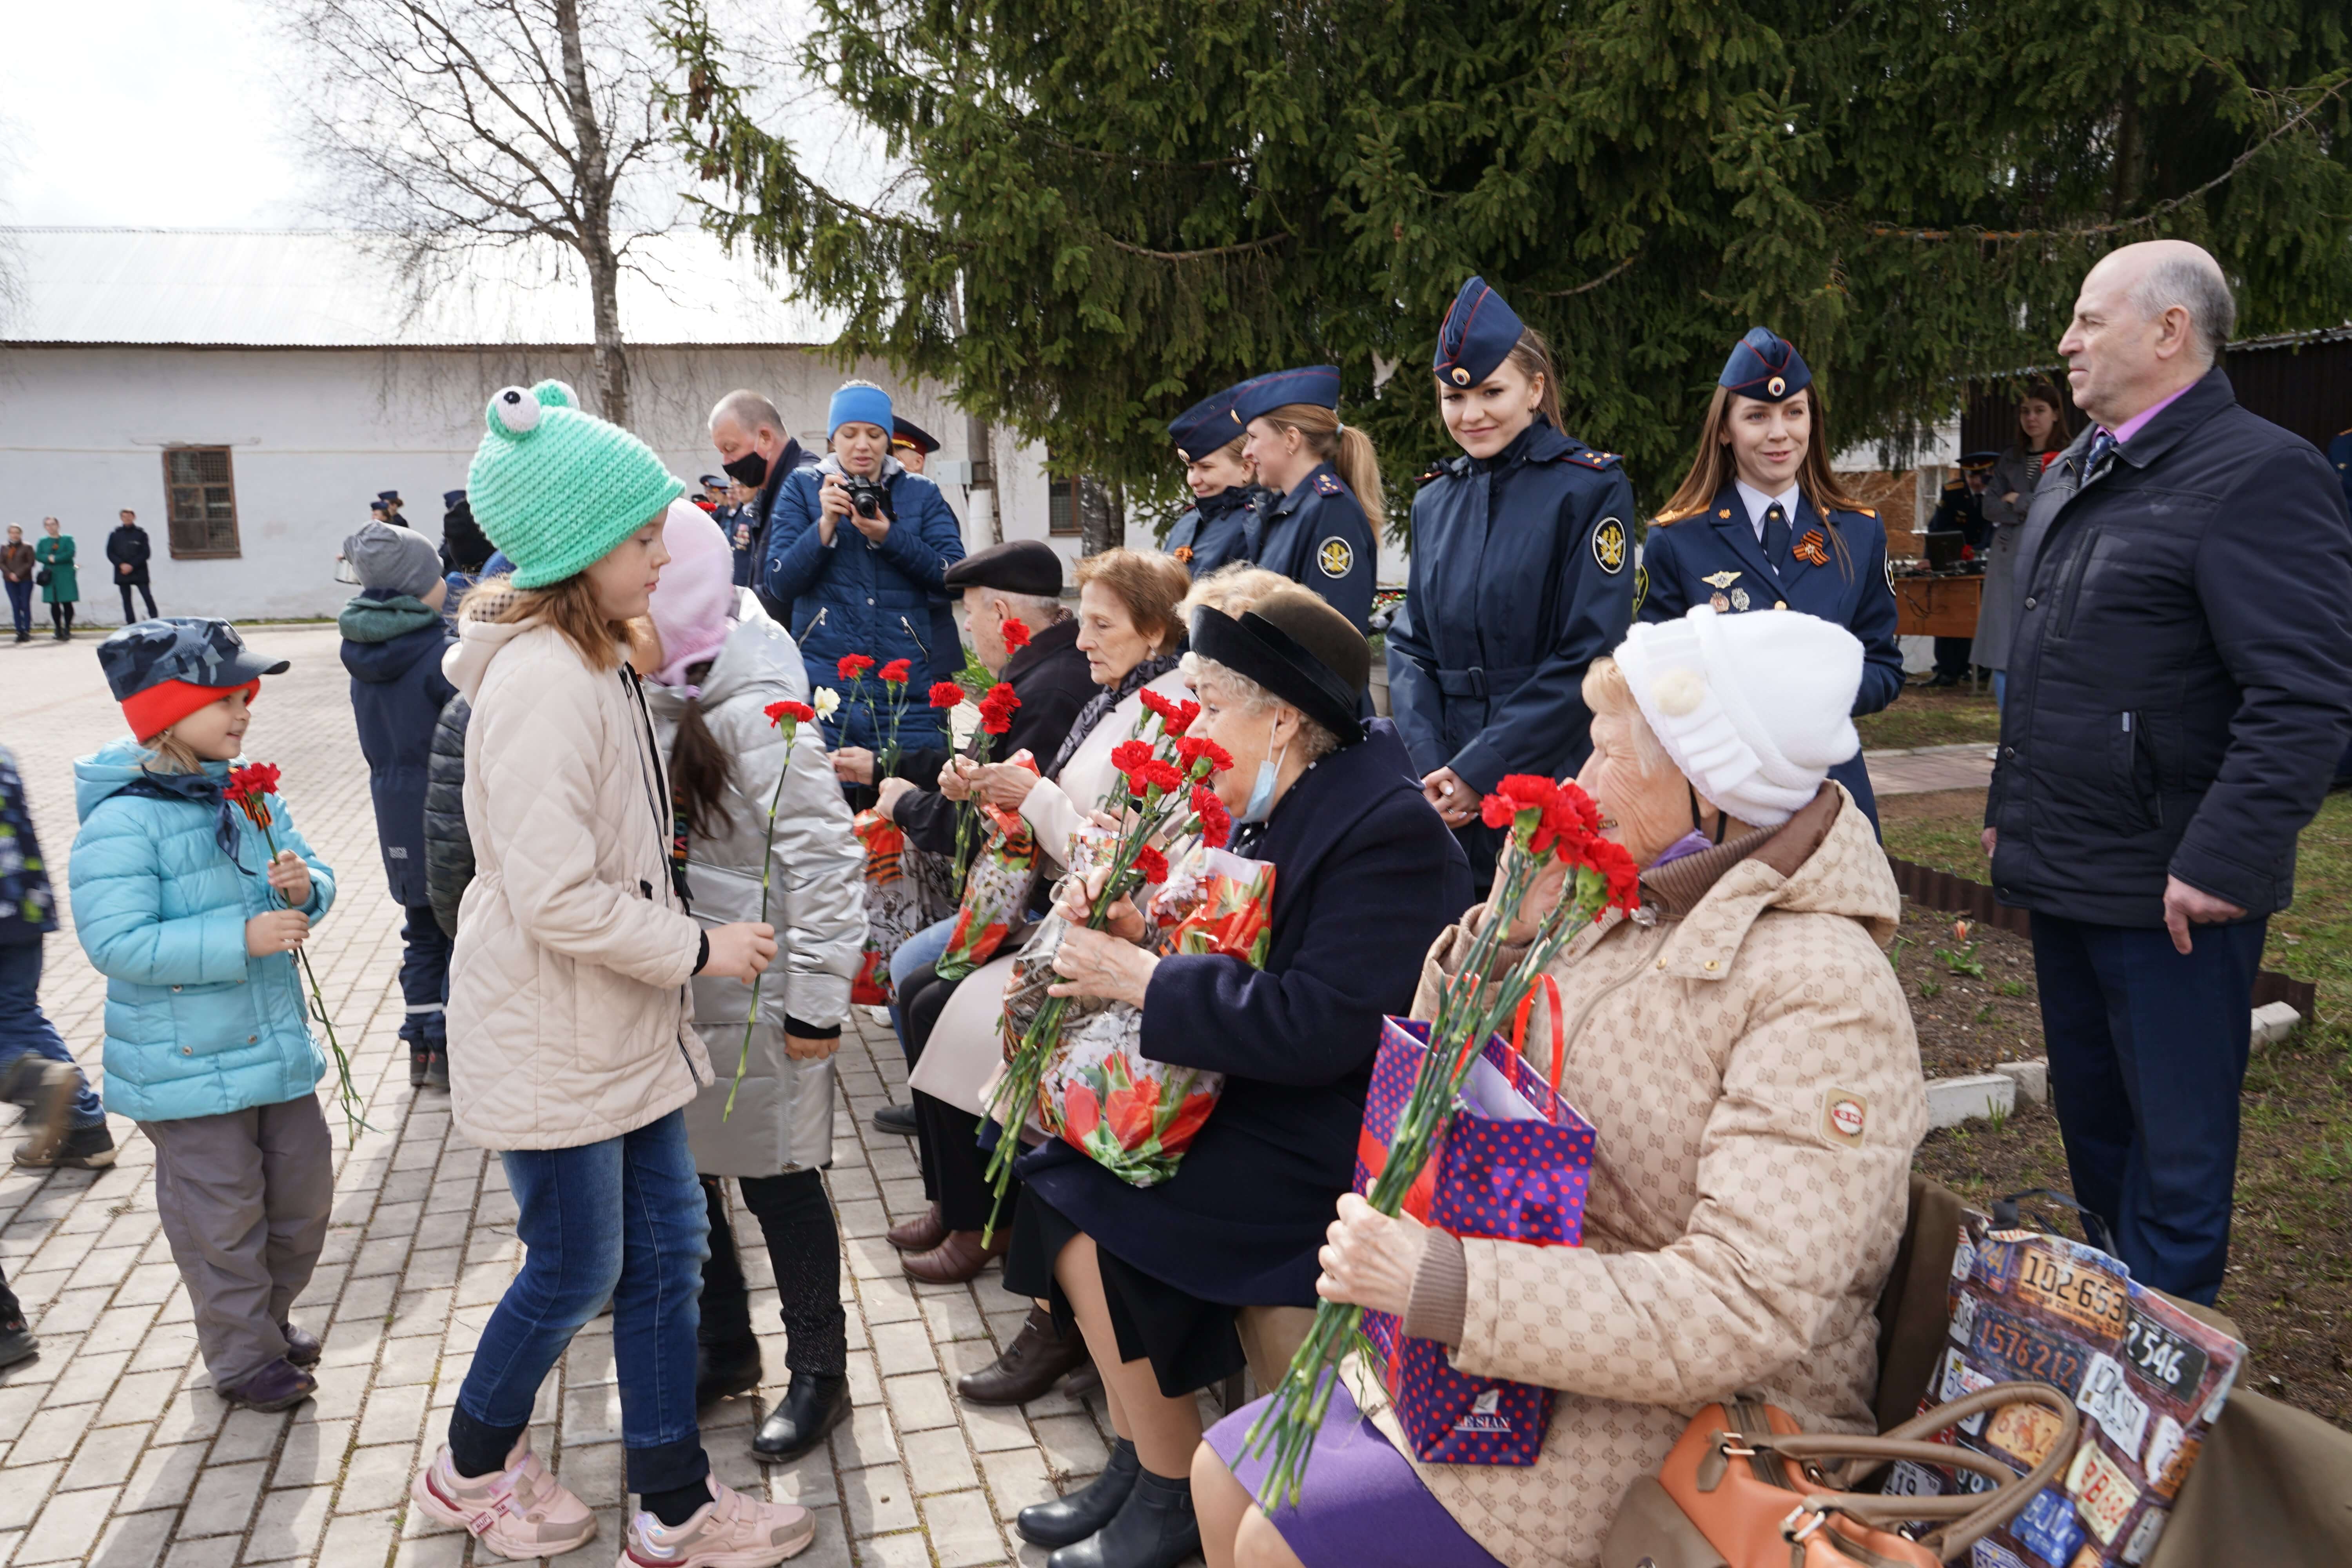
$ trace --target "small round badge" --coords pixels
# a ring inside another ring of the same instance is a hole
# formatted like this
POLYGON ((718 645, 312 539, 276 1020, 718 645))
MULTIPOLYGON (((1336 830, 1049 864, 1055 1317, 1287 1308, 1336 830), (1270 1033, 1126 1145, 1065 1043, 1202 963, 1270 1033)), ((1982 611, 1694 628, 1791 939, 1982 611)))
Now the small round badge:
POLYGON ((1455 366, 1451 373, 1452 377, 1457 385, 1465 386, 1469 384, 1471 378, 1469 374, 1465 368, 1455 366))
POLYGON ((1781 396, 1786 387, 1785 378, 1776 375, 1769 380, 1767 384, 1768 394, 1774 398, 1781 396))

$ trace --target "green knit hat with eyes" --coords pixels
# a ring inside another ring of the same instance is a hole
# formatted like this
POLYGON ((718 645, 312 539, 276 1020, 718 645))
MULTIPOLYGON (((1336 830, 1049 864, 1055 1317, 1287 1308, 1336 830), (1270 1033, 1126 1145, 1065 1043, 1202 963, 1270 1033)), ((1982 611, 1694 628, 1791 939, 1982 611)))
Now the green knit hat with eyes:
POLYGON ((607 554, 635 531, 659 517, 687 488, 646 445, 625 430, 582 411, 570 386, 550 379, 527 389, 513 385, 499 391, 488 405, 486 433, 468 468, 467 492, 474 516, 490 540, 514 563, 513 584, 520 589, 545 587, 576 574, 607 554))

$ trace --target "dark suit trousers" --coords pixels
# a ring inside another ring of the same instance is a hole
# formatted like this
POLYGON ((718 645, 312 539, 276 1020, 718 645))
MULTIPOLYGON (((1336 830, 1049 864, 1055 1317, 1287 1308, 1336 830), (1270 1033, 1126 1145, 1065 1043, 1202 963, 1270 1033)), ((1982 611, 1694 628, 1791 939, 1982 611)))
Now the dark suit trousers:
POLYGON ((150 585, 143 582, 132 583, 118 580, 117 584, 121 601, 123 624, 130 626, 134 620, 132 595, 134 588, 144 602, 147 619, 156 618, 158 612, 150 585))
POLYGON ((2222 1282, 2232 1207, 2241 1089, 2250 1049, 2252 991, 2263 944, 2266 921, 2192 927, 2192 953, 2178 954, 2166 930, 2104 926, 2036 912, 2032 934, 2053 1091, 2076 1199, 2106 1220, 2134 1279, 2202 1304, 2211 1304, 2222 1282))

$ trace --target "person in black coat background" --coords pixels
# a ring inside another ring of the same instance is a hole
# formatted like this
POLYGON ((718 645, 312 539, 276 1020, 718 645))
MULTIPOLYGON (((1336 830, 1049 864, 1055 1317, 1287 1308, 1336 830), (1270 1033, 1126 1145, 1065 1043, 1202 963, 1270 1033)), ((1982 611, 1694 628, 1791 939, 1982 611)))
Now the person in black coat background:
POLYGON ((1103 1375, 1120 1443, 1110 1465, 1088 1489, 1021 1515, 1024 1537, 1056 1548, 1051 1568, 1166 1568, 1197 1547, 1188 1470, 1201 1431, 1193 1392, 1243 1368, 1234 1310, 1246 1305, 1313 1306, 1318 1252, 1336 1198, 1349 1188, 1382 1016, 1408 1008, 1428 945, 1472 900, 1464 852, 1420 797, 1409 756, 1388 722, 1356 718, 1370 668, 1369 646, 1336 611, 1309 594, 1285 587, 1236 618, 1202 607, 1192 621, 1192 671, 1202 711, 1192 731, 1223 744, 1236 763, 1216 784, 1241 827, 1234 850, 1276 866, 1267 963, 1262 970, 1222 954, 1156 958, 1137 944, 1141 917, 1124 908, 1108 933, 1069 931, 1055 959, 1063 994, 1125 1000, 1142 1008, 1141 1050, 1150 1059, 1227 1074, 1221 1099, 1172 1177, 1151 1188, 1131 1186, 1059 1140, 1023 1156, 1018 1170, 1028 1187, 1006 1263, 1006 1288, 1049 1300, 1063 1322, 1074 1316, 1103 1375))
POLYGON ((737 516, 751 525, 750 552, 754 562, 750 583, 771 617, 785 627, 793 625, 793 605, 774 598, 767 593, 756 563, 764 559, 768 531, 784 479, 800 467, 815 467, 819 458, 801 447, 773 403, 757 392, 740 388, 721 397, 709 416, 709 430, 727 477, 755 492, 737 516))
POLYGON ((1482 798, 1507 774, 1572 775, 1591 751, 1581 685, 1587 666, 1620 643, 1632 621, 1633 493, 1615 455, 1598 451, 1561 433, 1558 388, 1548 345, 1478 277, 1465 283, 1441 328, 1433 366, 1442 416, 1464 454, 1425 475, 1415 502, 1408 595, 1387 634, 1391 709, 1428 799, 1463 842, 1476 886, 1489 883, 1505 835, 1478 820, 1482 798))
POLYGON ((135 587, 144 603, 146 618, 156 618, 158 612, 150 584, 151 541, 146 531, 136 523, 134 511, 127 508, 120 511, 118 527, 109 534, 105 553, 113 569, 112 577, 121 595, 124 625, 130 625, 138 617, 134 616, 132 592, 135 587))
POLYGON ((404 527, 373 521, 345 541, 341 552, 359 577, 362 591, 344 608, 338 620, 361 747, 369 763, 371 791, 389 892, 405 911, 401 980, 405 1011, 399 1035, 410 1047, 412 1087, 448 1087, 444 1013, 452 942, 436 920, 427 882, 425 851, 425 813, 432 743, 442 710, 457 693, 441 670, 442 657, 455 638, 440 611, 447 591, 436 547, 404 527))
POLYGON ((2090 269, 2063 342, 2075 405, 2092 422, 2040 477, 2017 549, 2015 627, 1984 837, 1998 898, 2030 909, 2053 1098, 2077 1199, 2106 1220, 2135 1280, 2210 1305, 2224 1279, 2251 1004, 2268 916, 2291 902, 2297 835, 2318 809, 2352 723, 2352 522, 2333 469, 2308 442, 2242 409, 2217 359, 2236 314, 2227 281, 2212 257, 2185 241, 2153 241, 2119 247, 2090 269))
POLYGON ((471 580, 482 575, 494 548, 472 514, 467 490, 460 489, 444 492, 445 509, 439 551, 444 574, 456 574, 471 580))

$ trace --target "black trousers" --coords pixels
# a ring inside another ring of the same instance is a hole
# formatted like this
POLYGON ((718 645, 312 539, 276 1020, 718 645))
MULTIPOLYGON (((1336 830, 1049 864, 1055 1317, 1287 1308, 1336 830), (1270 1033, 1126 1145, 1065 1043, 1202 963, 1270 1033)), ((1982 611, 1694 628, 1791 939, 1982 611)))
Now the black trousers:
MULTIPOLYGON (((781 1299, 781 1316, 788 1336, 786 1365, 792 1373, 836 1377, 845 1373, 845 1316, 840 1299, 841 1246, 834 1214, 819 1171, 812 1168, 771 1176, 737 1178, 744 1201, 761 1226, 781 1299)), ((724 1201, 722 1177, 702 1176, 709 1211, 710 1258, 704 1267, 698 1336, 709 1346, 739 1344, 753 1337, 747 1288, 724 1201)))
POLYGON ((132 596, 134 587, 144 602, 147 619, 157 618, 158 611, 149 584, 143 582, 133 583, 118 581, 117 584, 121 600, 123 624, 128 625, 134 621, 132 596))
POLYGON ((74 617, 75 602, 71 601, 54 601, 48 605, 54 631, 59 635, 69 634, 74 617))
POLYGON ((1934 640, 1934 664, 1937 675, 1951 680, 1964 681, 1969 678, 1973 639, 1969 637, 1937 637, 1934 640))
MULTIPOLYGON (((995 1200, 984 1173, 987 1157, 977 1142, 983 1124, 980 1118, 917 1089, 911 1093, 918 1124, 918 1142, 926 1196, 940 1206, 944 1222, 951 1232, 988 1229, 995 1200)), ((933 968, 925 968, 911 977, 900 991, 899 1005, 906 1026, 906 1044, 910 1068, 921 1056, 944 1006, 961 982, 941 980, 933 968)), ((1002 1214, 995 1217, 996 1228, 1009 1228, 1017 1212, 1020 1188, 1017 1180, 1006 1192, 1002 1214)))

